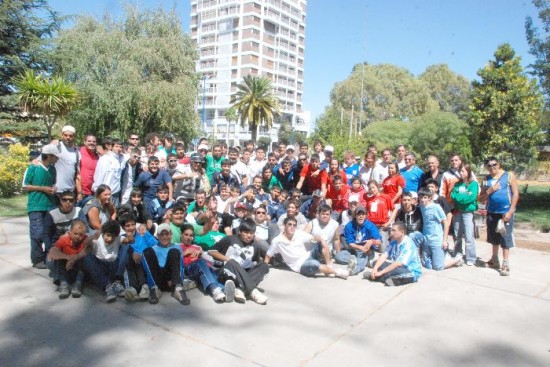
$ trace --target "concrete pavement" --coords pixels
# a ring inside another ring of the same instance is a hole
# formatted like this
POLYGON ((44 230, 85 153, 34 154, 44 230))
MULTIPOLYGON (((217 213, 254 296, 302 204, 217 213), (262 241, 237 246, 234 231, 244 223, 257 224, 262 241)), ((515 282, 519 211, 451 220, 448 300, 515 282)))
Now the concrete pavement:
MULTIPOLYGON (((307 278, 288 271, 273 269, 261 286, 270 298, 265 307, 251 302, 244 304, 217 304, 198 290, 190 290, 191 306, 182 306, 166 292, 157 306, 146 303, 130 304, 119 298, 115 304, 104 304, 102 294, 88 287, 80 299, 59 300, 46 271, 31 268, 29 260, 28 223, 26 217, 0 220, 0 366, 121 366, 169 366, 179 364, 205 366, 354 366, 360 364, 375 366, 406 365, 418 366, 473 365, 550 366, 550 253, 515 248, 511 252, 511 277, 501 277, 495 270, 465 266, 440 272, 426 271, 417 284, 391 288, 364 280, 359 276, 348 279, 307 278)), ((490 246, 480 241, 477 255, 485 259, 490 256, 490 246)))

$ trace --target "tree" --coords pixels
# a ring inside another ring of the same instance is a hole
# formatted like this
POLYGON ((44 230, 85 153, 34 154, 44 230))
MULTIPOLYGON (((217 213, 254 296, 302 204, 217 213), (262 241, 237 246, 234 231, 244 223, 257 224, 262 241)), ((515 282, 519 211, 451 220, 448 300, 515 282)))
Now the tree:
POLYGON ((533 74, 539 78, 540 84, 546 96, 547 102, 550 98, 550 5, 548 1, 540 0, 533 0, 533 4, 539 9, 539 18, 543 25, 544 33, 542 36, 539 30, 534 24, 532 17, 527 17, 525 25, 526 31, 526 37, 530 48, 530 52, 536 59, 535 63, 529 66, 533 69, 533 74))
POLYGON ((46 127, 49 141, 51 138, 52 129, 58 118, 65 116, 79 102, 79 96, 76 88, 61 77, 55 76, 51 78, 47 78, 37 74, 32 70, 28 70, 23 74, 15 79, 16 93, 24 111, 40 115, 46 127))
POLYGON ((468 110, 470 90, 470 84, 468 80, 462 76, 451 71, 446 64, 431 65, 419 76, 419 80, 425 83, 433 100, 437 102, 441 111, 451 112, 463 116, 468 110))
POLYGON ((471 113, 469 123, 472 129, 471 134, 474 157, 480 161, 487 156, 496 156, 513 168, 520 169, 525 167, 536 154, 536 146, 541 140, 540 118, 543 102, 542 96, 534 80, 529 80, 523 73, 519 58, 509 44, 504 44, 499 46, 494 55, 495 59, 491 61, 477 73, 482 80, 473 82, 472 102, 470 106, 471 113))
POLYGON ((260 77, 252 75, 248 75, 243 78, 243 82, 237 85, 238 91, 232 96, 231 101, 234 107, 239 112, 241 123, 243 127, 248 123, 253 142, 257 140, 257 130, 259 126, 264 125, 269 129, 272 125, 274 117, 280 115, 280 110, 278 98, 274 96, 272 87, 271 80, 264 77, 260 77))
POLYGON ((27 69, 32 69, 38 71, 45 71, 49 69, 46 55, 49 38, 59 29, 62 18, 48 6, 46 0, 1 0, 0 5, 0 96, 13 93, 12 82, 14 77, 21 74, 27 69))
POLYGON ((431 154, 436 155, 440 160, 445 161, 452 153, 459 154, 465 161, 469 161, 472 157, 472 152, 470 142, 469 125, 464 121, 459 119, 457 115, 449 112, 436 111, 414 118, 410 124, 410 131, 406 144, 408 148, 424 158, 431 154))
POLYGON ((93 132, 101 136, 110 135, 124 137, 131 131, 141 134, 162 131, 178 132, 188 143, 199 133, 199 118, 194 109, 195 100, 198 92, 199 78, 195 70, 197 51, 189 36, 183 32, 180 20, 175 11, 166 12, 161 9, 153 10, 139 10, 133 7, 127 7, 121 19, 116 20, 107 15, 101 21, 88 16, 78 17, 73 28, 61 31, 55 45, 54 60, 57 70, 76 85, 83 97, 82 104, 68 116, 80 133, 93 132))

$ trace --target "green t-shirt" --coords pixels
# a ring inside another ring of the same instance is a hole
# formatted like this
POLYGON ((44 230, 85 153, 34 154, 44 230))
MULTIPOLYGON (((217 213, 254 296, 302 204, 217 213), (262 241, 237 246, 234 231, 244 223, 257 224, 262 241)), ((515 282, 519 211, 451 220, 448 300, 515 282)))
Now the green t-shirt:
POLYGON ((200 246, 205 251, 209 250, 216 243, 225 237, 227 236, 223 233, 215 231, 211 231, 202 236, 196 235, 195 238, 195 243, 200 246))
POLYGON ((170 221, 170 225, 172 232, 172 237, 171 242, 174 243, 181 243, 181 229, 180 227, 175 225, 171 222, 170 221))
POLYGON ((277 186, 282 189, 282 185, 278 179, 273 175, 268 183, 264 182, 262 183, 262 187, 265 192, 268 193, 269 193, 272 187, 277 186))
POLYGON ((206 161, 206 174, 211 184, 212 182, 214 173, 217 172, 221 171, 221 163, 225 158, 222 156, 216 159, 211 154, 207 154, 205 159, 206 161))
MULTIPOLYGON (((31 164, 24 173, 23 186, 29 186, 27 185, 50 187, 56 184, 56 170, 54 165, 46 167, 41 163, 38 165, 31 164)), ((56 204, 54 195, 50 195, 39 191, 30 191, 28 197, 27 212, 42 211, 48 211, 53 208, 56 204)))

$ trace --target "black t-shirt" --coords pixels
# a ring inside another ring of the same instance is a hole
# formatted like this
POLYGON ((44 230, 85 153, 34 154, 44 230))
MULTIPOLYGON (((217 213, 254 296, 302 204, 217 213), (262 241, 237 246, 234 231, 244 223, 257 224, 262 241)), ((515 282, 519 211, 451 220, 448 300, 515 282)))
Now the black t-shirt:
POLYGON ((215 250, 240 264, 245 270, 252 267, 261 261, 261 247, 254 241, 249 244, 245 244, 238 235, 233 235, 224 238, 216 243, 210 250, 215 250))
POLYGON ((452 208, 451 206, 445 198, 441 196, 438 196, 438 198, 434 200, 434 202, 440 205, 446 215, 451 212, 452 208))

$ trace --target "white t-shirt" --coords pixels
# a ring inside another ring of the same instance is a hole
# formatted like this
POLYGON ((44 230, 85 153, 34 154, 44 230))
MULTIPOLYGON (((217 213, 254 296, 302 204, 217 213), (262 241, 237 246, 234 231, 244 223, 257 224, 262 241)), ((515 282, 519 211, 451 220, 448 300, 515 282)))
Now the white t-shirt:
POLYGON ((280 253, 287 265, 295 272, 300 272, 301 265, 310 257, 310 253, 305 247, 314 240, 312 235, 297 229, 290 241, 283 233, 274 238, 267 252, 267 256, 271 257, 278 253, 280 253))
POLYGON ((93 241, 93 252, 96 257, 101 260, 111 262, 116 261, 118 254, 119 248, 121 244, 120 241, 120 237, 118 237, 114 240, 112 244, 106 245, 102 236, 101 235, 98 239, 93 241))
POLYGON ((314 236, 319 236, 326 241, 331 251, 333 250, 333 243, 334 235, 337 231, 339 226, 338 222, 331 218, 325 226, 321 226, 317 218, 316 218, 311 221, 312 225, 312 229, 311 234, 314 236))
POLYGON ((68 149, 62 141, 58 145, 60 152, 59 160, 55 163, 56 173, 56 189, 59 194, 65 191, 75 191, 75 177, 78 170, 79 170, 78 163, 80 159, 80 154, 78 149, 74 146, 68 149))

